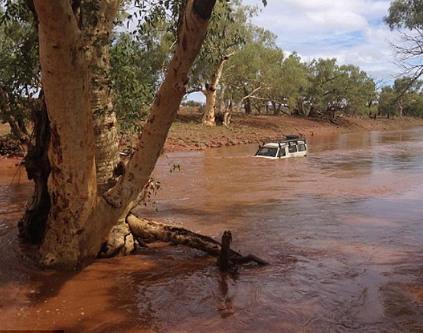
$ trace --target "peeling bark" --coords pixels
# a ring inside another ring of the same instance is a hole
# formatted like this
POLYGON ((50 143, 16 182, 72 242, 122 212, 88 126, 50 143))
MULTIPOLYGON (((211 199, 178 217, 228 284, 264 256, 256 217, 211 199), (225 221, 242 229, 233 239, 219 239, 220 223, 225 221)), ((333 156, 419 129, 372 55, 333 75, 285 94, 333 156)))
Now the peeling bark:
POLYGON ((47 266, 53 265, 65 267, 74 267, 81 255, 80 250, 79 236, 83 231, 90 215, 96 203, 96 183, 94 138, 89 90, 89 72, 83 49, 81 32, 69 0, 34 0, 39 22, 39 34, 40 58, 42 73, 42 81, 50 124, 51 132, 51 138, 49 150, 49 158, 51 165, 51 173, 48 184, 51 201, 51 208, 47 223, 45 236, 40 249, 41 263, 47 266))
POLYGON ((82 5, 80 15, 81 23, 84 35, 84 43, 85 55, 89 64, 89 68, 91 79, 90 85, 91 89, 91 108, 93 115, 95 143, 96 147, 96 166, 97 184, 99 193, 105 192, 110 186, 110 181, 113 177, 113 171, 119 162, 118 145, 117 120, 113 107, 110 73, 110 36, 113 26, 113 21, 117 13, 120 0, 86 0, 80 4, 82 5))
MULTIPOLYGON (((129 212, 141 191, 148 182, 157 160, 160 155, 170 127, 176 116, 181 101, 185 93, 188 80, 188 74, 193 63, 201 48, 208 26, 208 20, 203 19, 193 8, 194 1, 189 0, 185 7, 178 33, 175 53, 169 65, 165 79, 158 91, 151 107, 149 117, 140 136, 138 145, 127 166, 124 174, 120 178, 117 184, 100 198, 95 209, 90 217, 90 223, 84 230, 80 238, 81 250, 80 261, 91 260, 95 258, 101 245, 107 237, 109 232, 115 223, 129 212)), ((214 4, 214 0, 209 2, 214 4)))

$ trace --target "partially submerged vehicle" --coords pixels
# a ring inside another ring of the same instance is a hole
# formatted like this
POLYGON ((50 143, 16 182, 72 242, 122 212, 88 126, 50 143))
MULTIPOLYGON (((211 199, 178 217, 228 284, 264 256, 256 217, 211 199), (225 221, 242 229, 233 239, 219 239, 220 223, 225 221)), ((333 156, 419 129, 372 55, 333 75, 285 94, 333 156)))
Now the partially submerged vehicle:
POLYGON ((289 135, 283 140, 276 142, 266 143, 260 146, 258 150, 254 156, 271 159, 281 159, 293 157, 305 157, 307 154, 307 146, 306 139, 302 137, 294 135, 289 135))

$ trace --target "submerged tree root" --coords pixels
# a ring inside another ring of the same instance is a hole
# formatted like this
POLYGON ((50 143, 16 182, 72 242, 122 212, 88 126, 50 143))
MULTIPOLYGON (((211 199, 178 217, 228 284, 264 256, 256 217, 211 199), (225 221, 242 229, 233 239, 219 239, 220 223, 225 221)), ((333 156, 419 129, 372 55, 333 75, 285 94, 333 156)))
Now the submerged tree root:
POLYGON ((261 266, 268 265, 268 262, 254 255, 249 255, 245 256, 229 248, 230 241, 228 237, 231 237, 230 232, 225 232, 223 237, 229 240, 228 244, 222 248, 222 244, 210 237, 195 233, 186 229, 165 224, 137 217, 131 213, 127 218, 126 221, 133 236, 136 239, 142 244, 146 244, 157 241, 168 242, 177 245, 183 245, 200 250, 208 254, 219 258, 218 263, 221 270, 228 270, 232 266, 242 264, 247 264, 252 263, 261 266))

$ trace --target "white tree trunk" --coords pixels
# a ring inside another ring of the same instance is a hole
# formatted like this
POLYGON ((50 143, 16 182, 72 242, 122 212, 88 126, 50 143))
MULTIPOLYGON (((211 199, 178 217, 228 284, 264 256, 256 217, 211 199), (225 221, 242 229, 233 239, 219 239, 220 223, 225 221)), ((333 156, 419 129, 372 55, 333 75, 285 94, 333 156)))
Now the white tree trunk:
POLYGON ((216 106, 217 88, 219 84, 222 75, 225 62, 228 60, 228 57, 223 57, 219 62, 214 73, 212 75, 210 82, 210 84, 206 86, 204 93, 206 97, 206 103, 202 121, 203 125, 210 126, 216 126, 215 118, 216 110, 216 106))
POLYGON ((113 26, 113 21, 116 16, 120 0, 86 0, 81 3, 82 7, 81 14, 82 27, 84 34, 85 51, 91 75, 91 107, 93 115, 96 152, 96 167, 98 191, 102 193, 109 187, 109 181, 113 176, 113 172, 119 160, 118 149, 118 144, 117 121, 113 106, 110 75, 110 36, 113 26))
POLYGON ((188 74, 204 40, 215 0, 187 0, 178 31, 178 38, 175 53, 170 63, 165 79, 157 93, 142 133, 135 153, 130 160, 124 174, 115 186, 102 196, 97 196, 97 187, 95 161, 95 144, 89 91, 90 83, 88 66, 89 62, 83 49, 83 40, 75 15, 68 0, 34 0, 39 19, 40 53, 43 81, 48 112, 52 128, 50 155, 52 171, 48 187, 52 197, 52 207, 48 221, 46 235, 40 249, 41 261, 45 266, 74 268, 97 256, 102 244, 117 221, 129 212, 143 188, 147 184, 165 142, 170 127, 176 116, 181 100, 185 94, 188 74))
POLYGON ((49 157, 51 165, 51 173, 48 184, 52 205, 47 223, 46 233, 40 251, 42 263, 46 265, 55 264, 62 266, 74 266, 80 257, 80 247, 78 235, 83 231, 96 202, 96 181, 94 136, 90 103, 88 67, 82 47, 81 33, 69 1, 63 0, 34 0, 39 20, 39 33, 40 59, 42 71, 42 80, 51 128, 51 139, 49 151, 49 157))

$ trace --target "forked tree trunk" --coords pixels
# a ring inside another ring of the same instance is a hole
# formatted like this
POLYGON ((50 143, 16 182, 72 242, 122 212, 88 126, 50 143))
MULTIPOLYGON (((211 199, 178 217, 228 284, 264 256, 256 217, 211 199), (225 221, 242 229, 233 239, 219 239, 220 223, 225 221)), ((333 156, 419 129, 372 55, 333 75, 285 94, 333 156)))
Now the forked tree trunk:
POLYGON ((214 73, 213 73, 209 84, 207 84, 205 89, 203 93, 205 94, 206 99, 206 103, 205 107, 202 121, 203 125, 210 126, 216 126, 215 118, 216 110, 217 88, 219 84, 222 75, 225 62, 230 58, 224 56, 219 62, 214 73))
POLYGON ((88 66, 83 49, 83 42, 76 18, 68 0, 36 0, 35 4, 39 20, 40 53, 43 83, 51 126, 51 143, 49 153, 52 169, 49 185, 52 205, 48 220, 46 234, 40 249, 41 263, 47 266, 75 268, 96 257, 102 244, 117 221, 131 209, 139 194, 148 181, 163 147, 170 127, 175 118, 181 101, 186 92, 187 76, 204 40, 209 20, 216 0, 187 0, 178 31, 178 42, 164 81, 158 91, 150 111, 149 117, 140 136, 138 146, 117 184, 102 196, 97 196, 97 186, 95 164, 95 144, 89 90, 90 84, 88 66))

